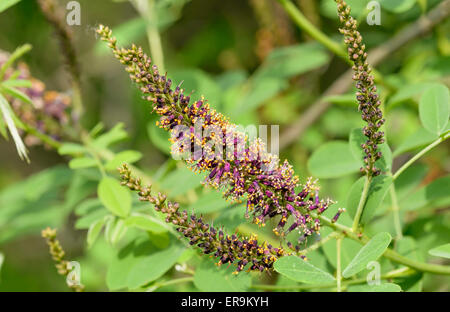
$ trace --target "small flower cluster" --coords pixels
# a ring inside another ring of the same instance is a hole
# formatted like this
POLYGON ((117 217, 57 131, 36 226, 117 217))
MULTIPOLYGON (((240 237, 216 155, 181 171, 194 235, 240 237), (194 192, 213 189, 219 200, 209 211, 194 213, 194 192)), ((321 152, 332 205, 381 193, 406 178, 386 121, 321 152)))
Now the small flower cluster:
MULTIPOLYGON (((27 80, 31 82, 31 86, 23 87, 17 87, 17 89, 28 96, 33 105, 26 103, 20 99, 8 96, 7 98, 19 119, 41 132, 46 134, 57 140, 61 138, 63 131, 62 126, 67 125, 70 121, 70 116, 68 112, 70 107, 71 101, 69 96, 55 91, 47 91, 44 83, 32 77, 28 67, 25 63, 19 63, 16 68, 9 67, 4 77, 4 81, 13 77, 18 80, 27 80)), ((25 143, 30 146, 42 143, 39 139, 28 134, 25 138, 25 143)), ((5 52, 0 51, 0 67, 8 60, 9 55, 5 52)))
MULTIPOLYGON (((56 264, 55 265, 59 274, 67 277, 71 271, 70 270, 68 261, 64 260, 65 253, 56 237, 57 234, 56 229, 47 228, 42 231, 42 237, 45 238, 49 247, 51 255, 56 264)), ((84 291, 84 286, 80 284, 76 283, 72 283, 68 285, 73 291, 80 292, 84 291)))
POLYGON ((146 99, 152 103, 153 110, 162 117, 157 124, 162 128, 171 131, 173 145, 178 152, 192 152, 187 162, 195 172, 208 172, 205 183, 216 188, 224 188, 225 197, 238 202, 243 196, 247 196, 247 208, 246 217, 250 211, 256 224, 264 225, 268 219, 279 217, 280 219, 274 231, 277 235, 285 235, 296 229, 308 236, 319 231, 320 221, 311 217, 311 211, 321 215, 333 201, 319 199, 317 182, 310 179, 296 191, 299 186, 299 178, 295 175, 291 165, 286 161, 280 165, 278 157, 267 152, 262 141, 258 138, 249 143, 248 136, 241 132, 222 115, 211 108, 203 98, 190 104, 190 96, 185 94, 179 85, 173 88, 171 79, 159 73, 156 65, 152 65, 149 57, 139 48, 134 45, 129 49, 119 49, 109 27, 100 26, 98 32, 103 40, 107 42, 117 59, 126 66, 131 78, 140 88, 146 99), (286 229, 288 219, 291 215, 294 219, 286 229), (209 127, 217 131, 205 131, 209 127))
POLYGON ((374 176, 381 174, 380 169, 375 167, 375 162, 383 155, 378 150, 378 146, 384 142, 384 133, 378 129, 385 123, 380 107, 381 103, 378 95, 371 69, 367 62, 367 54, 365 51, 365 46, 362 41, 362 37, 357 28, 357 22, 350 14, 350 9, 344 0, 335 0, 337 4, 338 15, 342 26, 339 31, 345 36, 344 42, 347 46, 349 58, 353 63, 353 69, 354 73, 353 78, 356 82, 356 87, 358 91, 356 95, 359 105, 358 109, 362 112, 362 118, 367 124, 363 129, 363 134, 367 137, 367 141, 361 146, 364 150, 366 155, 364 159, 365 166, 360 169, 364 174, 374 176))
POLYGON ((277 248, 265 243, 259 244, 256 237, 244 238, 237 235, 226 235, 222 229, 218 229, 211 225, 204 222, 201 217, 197 217, 193 214, 189 216, 186 210, 180 211, 179 203, 166 201, 166 196, 160 193, 156 197, 151 194, 151 186, 141 186, 141 180, 132 177, 131 172, 128 166, 124 164, 119 170, 121 176, 122 184, 132 190, 137 192, 141 201, 147 201, 155 205, 155 210, 166 214, 166 222, 175 225, 178 232, 188 239, 190 244, 198 247, 202 250, 204 254, 210 254, 219 259, 218 265, 229 263, 234 263, 236 266, 236 273, 240 272, 248 265, 249 270, 261 271, 262 272, 270 269, 278 258, 289 253, 282 248, 277 248))

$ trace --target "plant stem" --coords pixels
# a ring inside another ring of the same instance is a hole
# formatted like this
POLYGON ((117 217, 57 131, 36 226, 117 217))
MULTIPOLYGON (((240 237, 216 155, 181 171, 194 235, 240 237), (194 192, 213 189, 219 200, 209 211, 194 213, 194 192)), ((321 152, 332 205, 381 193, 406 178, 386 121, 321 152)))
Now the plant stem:
POLYGON ((141 16, 145 18, 147 25, 146 27, 147 37, 150 49, 150 53, 153 60, 153 63, 157 65, 161 73, 165 73, 164 60, 164 56, 162 47, 161 38, 158 29, 158 20, 157 14, 155 14, 155 0, 133 0, 132 3, 141 16))
POLYGON ((394 224, 396 233, 396 238, 400 240, 403 236, 402 235, 402 228, 400 220, 399 212, 399 208, 395 187, 394 183, 393 181, 390 190, 391 200, 392 204, 392 208, 394 220, 394 224))
POLYGON ((400 168, 399 168, 393 176, 393 180, 394 180, 412 164, 426 153, 450 137, 450 131, 448 131, 441 136, 423 149, 408 161, 400 168))
POLYGON ((164 282, 156 283, 150 287, 149 287, 148 291, 153 291, 161 287, 177 284, 181 283, 190 282, 191 282, 195 279, 192 277, 185 277, 181 278, 170 280, 164 282))
POLYGON ((32 46, 29 44, 24 44, 16 49, 11 55, 5 63, 1 66, 0 71, 0 81, 4 80, 3 79, 7 69, 18 59, 26 53, 31 50, 32 46))
POLYGON ((277 0, 286 11, 297 25, 302 29, 309 35, 321 43, 331 51, 350 64, 350 60, 348 59, 347 54, 343 46, 332 40, 312 24, 294 4, 289 0, 277 0))
MULTIPOLYGON (((275 285, 267 285, 255 284, 250 287, 254 289, 269 290, 300 290, 319 289, 332 288, 336 287, 336 283, 327 283, 329 284, 313 285, 291 285, 287 286, 275 285)), ((387 280, 385 279, 390 279, 398 277, 403 277, 408 276, 414 273, 414 270, 402 268, 402 269, 392 271, 387 273, 380 276, 380 279, 387 280)), ((346 286, 357 284, 362 284, 368 281, 364 278, 354 279, 342 281, 341 287, 346 286)))
POLYGON ((337 292, 341 292, 341 282, 342 278, 341 271, 341 248, 342 238, 337 238, 336 242, 337 252, 337 271, 336 275, 337 287, 337 292))
POLYGON ((17 126, 29 134, 33 135, 39 139, 43 142, 56 149, 58 149, 61 145, 61 143, 55 140, 51 137, 39 131, 35 128, 31 126, 20 120, 18 120, 17 126))
POLYGON ((329 235, 307 248, 299 251, 300 256, 301 255, 304 255, 308 253, 317 249, 323 245, 331 239, 336 238, 338 234, 338 232, 333 232, 329 234, 329 235))
POLYGON ((81 90, 79 82, 73 78, 72 79, 72 88, 73 96, 72 94, 73 112, 73 117, 75 122, 75 126, 80 130, 81 130, 80 121, 80 119, 84 112, 84 108, 82 98, 81 90))
MULTIPOLYGON (((344 46, 332 40, 305 17, 301 11, 289 0, 277 0, 283 7, 297 25, 309 35, 316 40, 322 44, 332 52, 342 59, 345 62, 351 66, 353 65, 347 54, 346 50, 344 46)), ((382 74, 377 71, 373 67, 372 71, 376 81, 382 82, 383 85, 387 85, 388 83, 384 81, 382 74)))
MULTIPOLYGON (((409 259, 388 248, 384 253, 383 256, 397 263, 405 265, 409 267, 418 271, 431 273, 436 274, 450 275, 450 266, 437 265, 424 263, 409 259)), ((342 231, 345 236, 358 242, 362 244, 366 244, 370 239, 366 236, 362 235, 360 236, 352 231, 352 229, 346 226, 337 223, 333 223, 330 219, 324 216, 320 216, 312 213, 312 217, 320 219, 324 224, 336 230, 342 231)))
POLYGON ((366 176, 364 185, 360 200, 355 215, 351 231, 356 232, 358 228, 359 224, 363 211, 367 198, 371 180, 371 176, 366 176))

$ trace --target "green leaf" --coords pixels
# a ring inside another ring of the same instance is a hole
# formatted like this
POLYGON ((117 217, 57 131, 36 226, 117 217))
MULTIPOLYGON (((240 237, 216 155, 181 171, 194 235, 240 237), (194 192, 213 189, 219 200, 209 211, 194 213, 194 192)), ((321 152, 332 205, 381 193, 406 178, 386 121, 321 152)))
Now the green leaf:
MULTIPOLYGON (((424 261, 423 256, 419 253, 419 249, 416 242, 412 237, 408 236, 404 236, 400 239, 396 240, 395 249, 398 253, 410 259, 422 262, 424 261)), ((422 291, 423 285, 423 272, 417 272, 417 273, 397 280, 397 282, 402 289, 402 290, 412 292, 418 292, 422 291)))
POLYGON ((109 212, 102 207, 104 206, 99 206, 101 207, 96 207, 96 209, 91 210, 80 218, 78 218, 75 224, 75 228, 78 229, 89 229, 90 225, 100 220, 102 220, 106 217, 109 216, 113 217, 108 213, 109 212))
POLYGON ((213 107, 217 109, 222 99, 222 91, 214 80, 209 74, 202 70, 193 68, 188 69, 184 69, 173 71, 171 73, 171 77, 174 85, 182 84, 182 88, 185 90, 193 90, 193 94, 191 96, 191 101, 199 100, 203 95, 213 107))
POLYGON ((103 205, 110 211, 114 214, 120 217, 127 217, 131 209, 131 196, 129 190, 124 187, 122 187, 118 181, 110 177, 104 177, 100 182, 98 188, 98 196, 103 205))
MULTIPOLYGON (((116 40, 124 45, 128 45, 139 40, 139 38, 144 37, 146 32, 146 23, 145 18, 141 17, 130 19, 113 28, 114 36, 118 39, 116 40)), ((100 54, 105 54, 111 51, 110 50, 107 45, 104 44, 104 42, 98 41, 94 48, 95 53, 100 54)))
POLYGON ((390 12, 397 13, 402 13, 407 11, 412 8, 415 4, 417 0, 379 0, 382 8, 390 12))
POLYGON ((61 155, 74 155, 74 156, 78 155, 83 154, 87 151, 85 147, 82 145, 74 143, 63 143, 65 144, 61 145, 57 152, 61 155))
POLYGON ((241 292, 246 291, 250 287, 251 281, 250 275, 244 271, 236 275, 231 273, 236 269, 233 267, 226 268, 225 266, 218 267, 210 260, 205 260, 196 269, 194 277, 194 284, 200 291, 219 292, 241 292))
POLYGON ((69 163, 69 167, 72 169, 77 169, 88 168, 97 166, 97 162, 95 159, 88 157, 80 157, 82 158, 78 158, 72 159, 69 163))
POLYGON ((320 67, 326 64, 329 60, 329 56, 323 47, 316 43, 303 43, 301 44, 278 48, 273 50, 266 59, 264 63, 258 68, 250 79, 248 84, 242 89, 243 93, 239 98, 233 110, 228 112, 231 117, 235 117, 257 108, 270 99, 289 86, 288 79, 292 77, 320 67))
POLYGON ((434 85, 425 91, 422 96, 419 103, 419 116, 421 121, 424 128, 433 133, 440 135, 444 129, 445 129, 449 119, 450 110, 449 105, 450 105, 449 98, 449 91, 447 87, 443 85, 434 85))
POLYGON ((29 177, 26 179, 3 187, 0 192, 0 244, 9 239, 18 239, 21 235, 29 233, 37 233, 43 228, 48 226, 55 227, 61 227, 63 222, 71 212, 64 207, 63 198, 64 192, 72 178, 72 170, 64 166, 59 165, 42 171, 29 177))
POLYGON ((434 207, 433 204, 438 201, 442 199, 450 198, 449 190, 450 180, 450 175, 448 175, 437 179, 423 187, 417 190, 409 196, 402 200, 400 204, 401 209, 404 209, 409 211, 416 210, 423 207, 430 209, 434 207))
POLYGON ((8 140, 8 137, 6 125, 4 120, 2 119, 4 118, 0 118, 0 134, 5 138, 3 139, 8 140))
POLYGON ((200 184, 203 179, 203 175, 198 175, 186 168, 187 167, 182 167, 175 170, 170 173, 163 179, 161 183, 161 187, 163 190, 167 190, 169 196, 173 197, 184 194, 188 191, 197 188, 200 184))
POLYGON ((145 257, 134 265, 129 272, 127 279, 127 287, 130 289, 136 289, 157 279, 164 275, 176 262, 184 250, 184 247, 177 243, 173 243, 168 248, 154 253, 145 257))
POLYGON ((359 171, 360 165, 353 157, 348 143, 344 141, 332 141, 320 146, 311 156, 308 161, 308 168, 312 175, 318 178, 334 178, 357 172, 359 171))
POLYGON ((32 86, 32 84, 30 80, 22 79, 9 79, 7 80, 2 82, 1 85, 3 86, 12 87, 16 87, 31 88, 32 86))
POLYGON ((114 223, 115 224, 110 224, 111 227, 107 236, 108 237, 108 241, 113 245, 117 243, 123 238, 126 233, 128 229, 123 219, 121 219, 117 218, 114 223))
POLYGON ((106 242, 111 244, 112 242, 112 237, 113 229, 117 220, 116 221, 116 217, 112 215, 108 215, 104 217, 105 221, 105 227, 104 234, 105 240, 106 242))
POLYGON ((10 7, 16 4, 22 0, 3 0, 1 1, 0 2, 0 13, 4 11, 10 7))
POLYGON ((170 155, 171 148, 171 144, 169 140, 170 136, 169 132, 166 131, 156 126, 154 122, 149 122, 147 125, 147 132, 150 139, 153 144, 162 152, 167 155, 170 155))
POLYGON ((125 130, 123 130, 124 124, 122 123, 118 123, 118 124, 106 133, 103 134, 96 138, 92 143, 92 145, 100 149, 105 148, 113 144, 123 140, 127 138, 128 136, 125 130))
POLYGON ((217 83, 220 90, 227 90, 234 87, 238 85, 242 85, 248 79, 248 75, 246 71, 242 69, 235 69, 233 70, 228 70, 222 73, 215 77, 216 83, 217 83))
POLYGON ((450 259, 450 243, 447 244, 443 245, 442 245, 429 250, 429 254, 437 257, 441 257, 450 259))
POLYGON ((330 283, 335 281, 334 277, 328 273, 316 267, 304 260, 296 256, 286 256, 277 260, 274 265, 274 269, 281 274, 292 280, 299 282, 310 284, 317 284, 330 283))
MULTIPOLYGON (((342 239, 341 258, 341 267, 346 267, 351 261, 359 251, 361 245, 357 242, 347 238, 342 239)), ((322 247, 325 255, 331 265, 335 268, 337 268, 337 255, 336 240, 333 239, 325 243, 322 247)), ((321 230, 321 234, 324 237, 333 231, 325 228, 321 230)), ((338 221, 341 222, 341 220, 338 221)))
POLYGON ((160 233, 164 233, 168 231, 167 227, 162 224, 161 221, 157 220, 150 216, 142 215, 134 215, 125 219, 125 224, 130 227, 134 227, 142 229, 146 231, 148 231, 159 234, 160 233))
POLYGON ((70 182, 69 188, 67 190, 65 198, 64 206, 70 210, 83 200, 96 192, 97 186, 97 182, 89 180, 78 171, 73 174, 74 175, 70 182))
MULTIPOLYGON (((14 64, 15 61, 31 50, 32 46, 29 44, 24 44, 24 45, 17 47, 14 51, 1 66, 0 69, 0 81, 2 81, 6 72, 7 69, 14 64)), ((3 4, 0 4, 0 9, 2 5, 3 4)), ((5 2, 8 3, 8 1, 5 2)))
POLYGON ((17 89, 13 87, 6 86, 3 84, 4 85, 0 85, 0 89, 5 93, 7 93, 13 97, 20 100, 25 103, 32 105, 33 105, 32 101, 28 96, 28 95, 17 89))
POLYGON ((395 94, 389 99, 388 105, 388 109, 392 109, 393 107, 398 105, 408 100, 413 100, 418 102, 422 93, 436 83, 424 82, 419 83, 407 84, 399 87, 395 94))
MULTIPOLYGON (((324 0, 320 1, 320 10, 323 15, 327 17, 332 19, 336 19, 338 18, 336 12, 337 14, 336 4, 334 0, 324 0)), ((370 0, 346 0, 346 2, 351 9, 352 16, 356 18, 359 18, 364 12, 366 8, 366 6, 369 1, 370 0)))
POLYGON ((236 117, 240 115, 253 110, 259 107, 266 101, 272 98, 288 86, 288 83, 284 80, 268 77, 258 79, 257 81, 252 81, 249 88, 243 91, 243 92, 233 107, 233 109, 227 112, 232 117, 236 117))
POLYGON ((73 175, 71 171, 65 165, 62 165, 47 169, 34 176, 30 179, 26 181, 27 192, 22 195, 27 199, 31 201, 36 200, 41 197, 45 195, 49 190, 56 189, 61 186, 64 186, 71 182, 73 175))
POLYGON ((323 101, 328 102, 342 106, 347 107, 357 107, 357 100, 354 93, 349 93, 351 94, 333 95, 323 97, 323 101))
POLYGON ((418 256, 418 249, 416 241, 412 237, 408 236, 403 236, 402 238, 397 240, 395 246, 396 251, 400 254, 408 258, 415 260, 421 260, 418 256))
MULTIPOLYGON (((383 201, 393 181, 391 176, 380 175, 373 178, 370 185, 366 201, 360 221, 363 224, 367 224, 374 215, 376 211, 383 201)), ((346 206, 349 214, 354 217, 359 204, 365 181, 366 177, 360 177, 352 186, 348 194, 346 206)))
POLYGON ((325 49, 317 43, 303 43, 286 47, 275 48, 268 56, 261 67, 256 72, 253 79, 261 79, 262 77, 283 78, 289 78, 304 73, 322 66, 329 62, 329 56, 325 49))
POLYGON ((400 286, 396 284, 392 283, 383 283, 379 285, 353 285, 348 287, 348 292, 401 292, 402 290, 400 286))
MULTIPOLYGON (((365 143, 367 139, 364 135, 361 128, 356 128, 351 131, 349 138, 350 149, 354 159, 358 161, 360 167, 364 166, 364 158, 365 154, 362 148, 361 149, 361 144, 365 143)), ((379 149, 382 153, 382 157, 375 162, 375 166, 385 172, 390 170, 392 166, 392 153, 389 147, 386 142, 379 146, 379 149)))
POLYGON ((105 168, 108 170, 114 170, 124 163, 126 163, 131 164, 136 162, 141 159, 143 155, 140 152, 132 150, 127 150, 119 153, 115 155, 113 159, 112 159, 106 163, 105 168))
POLYGON ((376 235, 365 245, 361 249, 355 257, 348 266, 344 269, 343 273, 343 277, 348 278, 356 274, 365 269, 369 262, 377 260, 385 251, 388 247, 392 239, 390 234, 386 232, 383 232, 376 235))
POLYGON ((105 221, 105 219, 103 218, 101 219, 100 219, 90 225, 87 235, 87 240, 88 248, 92 247, 95 242, 97 239, 104 225, 105 221))
POLYGON ((26 148, 19 134, 16 124, 14 120, 18 120, 14 113, 12 109, 4 96, 0 92, 0 111, 2 114, 5 123, 8 128, 11 135, 16 146, 16 148, 20 158, 29 162, 28 153, 26 148))
POLYGON ((195 211, 196 214, 203 214, 215 212, 219 211, 223 209, 232 205, 231 203, 227 202, 219 192, 213 191, 207 191, 206 194, 202 194, 197 201, 196 201, 189 206, 188 211, 195 211))
POLYGON ((78 216, 83 216, 89 213, 98 209, 103 208, 103 206, 101 202, 98 198, 90 198, 85 200, 78 205, 75 210, 75 214, 78 216))
POLYGON ((429 171, 429 166, 420 162, 409 167, 399 175, 395 181, 395 186, 397 194, 398 199, 401 200, 418 186, 420 185, 425 177, 429 171))
MULTIPOLYGON (((156 250, 155 246, 148 241, 147 237, 139 237, 118 251, 117 255, 112 260, 107 270, 106 283, 110 290, 117 290, 127 288, 127 278, 132 267, 137 263, 156 250)), ((151 268, 145 268, 145 271, 152 269, 151 268)))
POLYGON ((393 154, 394 156, 395 157, 404 153, 424 146, 432 142, 438 138, 438 134, 431 133, 425 129, 421 127, 415 132, 415 133, 402 142, 394 152, 393 154))
POLYGON ((168 247, 170 244, 170 234, 169 232, 159 233, 151 232, 147 232, 149 233, 148 238, 156 247, 160 249, 164 249, 168 247))

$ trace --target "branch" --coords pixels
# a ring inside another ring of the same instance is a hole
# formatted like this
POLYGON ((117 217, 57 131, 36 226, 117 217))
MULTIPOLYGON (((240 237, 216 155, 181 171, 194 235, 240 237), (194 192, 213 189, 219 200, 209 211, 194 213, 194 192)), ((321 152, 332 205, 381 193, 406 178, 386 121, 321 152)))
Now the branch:
POLYGON ((423 149, 408 161, 400 168, 399 168, 393 176, 394 180, 398 178, 402 172, 403 172, 412 164, 426 153, 447 139, 450 138, 450 131, 442 135, 436 140, 431 143, 423 149))
MULTIPOLYGON (((252 285, 249 287, 255 289, 268 290, 306 290, 317 289, 336 288, 336 282, 331 283, 314 285, 266 285, 258 284, 252 285)), ((388 280, 393 278, 397 278, 406 277, 414 274, 414 271, 407 269, 396 270, 392 271, 380 276, 380 279, 384 280, 388 280)), ((351 279, 342 281, 343 288, 351 285, 367 283, 366 278, 360 278, 358 279, 351 279)))
POLYGON ((289 0, 277 0, 283 7, 296 24, 306 32, 310 36, 318 41, 326 47, 331 51, 349 63, 350 62, 347 57, 347 53, 344 47, 340 44, 332 40, 325 34, 321 31, 304 16, 301 11, 297 9, 295 5, 289 0))
MULTIPOLYGON (((418 271, 436 274, 450 275, 450 266, 445 266, 441 265, 431 264, 424 263, 409 259, 392 250, 388 248, 384 253, 383 256, 395 262, 409 267, 418 271)), ((352 229, 346 226, 337 223, 333 223, 330 219, 324 216, 318 216, 314 214, 310 214, 315 218, 319 219, 326 225, 334 229, 342 232, 345 236, 362 244, 366 244, 370 239, 369 237, 352 232, 352 229)))
MULTIPOLYGON (((369 63, 374 67, 389 56, 414 39, 425 34, 438 24, 446 19, 450 14, 450 0, 445 0, 438 5, 425 16, 422 17, 402 30, 395 36, 380 46, 370 51, 368 59, 369 63)), ((295 142, 332 104, 324 100, 327 96, 342 94, 350 88, 353 82, 351 78, 353 70, 349 69, 336 80, 324 93, 321 98, 316 101, 287 129, 280 135, 280 150, 295 142)))

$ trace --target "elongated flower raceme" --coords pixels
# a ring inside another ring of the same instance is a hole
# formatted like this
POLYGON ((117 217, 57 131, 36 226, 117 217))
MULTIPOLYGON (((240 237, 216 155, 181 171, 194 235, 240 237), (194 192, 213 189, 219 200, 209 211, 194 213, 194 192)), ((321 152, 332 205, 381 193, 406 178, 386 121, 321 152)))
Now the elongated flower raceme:
POLYGON ((151 186, 142 187, 140 179, 132 177, 131 172, 127 165, 123 165, 119 170, 121 176, 122 184, 132 190, 137 192, 141 201, 147 201, 154 204, 155 210, 166 214, 166 222, 175 225, 176 229, 189 240, 190 245, 196 246, 202 250, 204 254, 209 254, 219 259, 218 265, 232 263, 236 265, 236 273, 240 272, 248 265, 249 270, 261 271, 262 272, 270 269, 278 258, 289 253, 282 248, 277 248, 265 243, 259 245, 256 236, 245 238, 234 235, 226 235, 222 230, 215 227, 204 222, 201 217, 198 217, 193 214, 189 216, 186 210, 180 211, 179 203, 166 201, 166 196, 160 193, 154 197, 151 192, 151 186))
POLYGON ((357 22, 350 14, 350 7, 342 0, 335 0, 337 4, 338 15, 341 25, 340 32, 345 36, 344 40, 347 47, 349 58, 353 63, 353 69, 354 73, 353 78, 356 82, 356 87, 358 91, 356 94, 359 105, 358 109, 362 112, 362 118, 367 124, 363 129, 363 134, 367 137, 367 141, 361 146, 364 150, 366 155, 364 159, 365 165, 361 170, 364 174, 375 176, 381 173, 379 169, 375 167, 375 162, 382 156, 380 151, 378 151, 378 146, 384 142, 384 133, 378 129, 385 123, 380 107, 381 104, 374 81, 374 77, 371 73, 371 69, 367 61, 367 56, 361 35, 357 29, 357 22))
POLYGON ((297 229, 304 235, 300 239, 320 230, 320 221, 311 217, 311 210, 320 215, 327 209, 332 200, 319 199, 317 183, 310 178, 304 185, 299 185, 299 178, 295 175, 291 165, 286 161, 280 165, 278 157, 267 152, 263 143, 259 138, 250 141, 248 137, 222 115, 211 108, 203 98, 191 104, 190 98, 179 85, 174 87, 172 80, 159 73, 157 67, 151 64, 150 58, 139 48, 133 45, 130 49, 119 49, 110 29, 100 25, 98 32, 103 40, 107 42, 117 59, 126 66, 132 80, 137 84, 147 100, 152 103, 153 109, 161 117, 157 124, 162 128, 171 132, 172 150, 175 154, 190 154, 185 160, 195 172, 208 172, 205 183, 216 188, 224 189, 224 197, 234 200, 239 200, 246 195, 247 201, 246 217, 250 211, 256 224, 264 225, 268 219, 278 216, 280 220, 274 229, 275 233, 283 236, 297 229), (291 215, 293 217, 288 226, 288 219, 291 215))
MULTIPOLYGON (((49 251, 52 257, 55 262, 55 266, 59 274, 66 277, 71 273, 71 266, 69 261, 65 260, 65 253, 57 237, 57 233, 56 229, 46 228, 41 233, 42 237, 45 238, 49 247, 49 251)), ((80 292, 84 292, 84 286, 75 280, 65 278, 68 285, 73 291, 80 292)), ((70 277, 76 277, 74 274, 70 277)))

